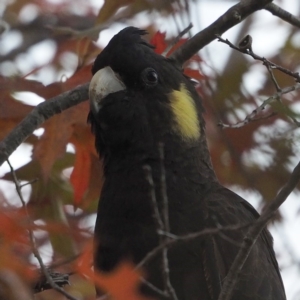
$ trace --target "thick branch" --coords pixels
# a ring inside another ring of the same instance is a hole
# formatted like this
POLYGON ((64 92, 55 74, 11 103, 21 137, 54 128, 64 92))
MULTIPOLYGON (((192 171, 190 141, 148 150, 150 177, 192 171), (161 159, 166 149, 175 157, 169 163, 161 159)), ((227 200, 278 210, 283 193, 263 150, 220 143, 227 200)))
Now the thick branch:
POLYGON ((272 0, 242 0, 237 4, 232 7, 224 14, 213 23, 202 31, 198 33, 184 44, 171 55, 172 58, 176 60, 180 66, 194 55, 201 49, 226 31, 239 23, 251 14, 256 11, 264 8, 264 6, 272 2, 272 0))
POLYGON ((16 126, 0 143, 0 167, 3 163, 22 142, 36 129, 44 122, 48 119, 56 114, 60 113, 65 110, 88 99, 88 90, 89 82, 79 86, 72 90, 65 92, 42 103, 38 105, 16 126))
POLYGON ((219 296, 218 300, 230 300, 236 283, 244 264, 248 257, 251 250, 257 239, 269 221, 274 215, 277 210, 295 188, 300 180, 300 161, 293 171, 288 181, 282 188, 277 195, 274 200, 267 205, 260 216, 252 227, 250 227, 247 234, 244 239, 240 249, 223 283, 223 287, 219 296))
POLYGON ((300 19, 288 12, 284 10, 275 4, 273 3, 269 3, 271 4, 266 5, 264 9, 265 9, 274 15, 291 24, 295 26, 300 28, 300 19))

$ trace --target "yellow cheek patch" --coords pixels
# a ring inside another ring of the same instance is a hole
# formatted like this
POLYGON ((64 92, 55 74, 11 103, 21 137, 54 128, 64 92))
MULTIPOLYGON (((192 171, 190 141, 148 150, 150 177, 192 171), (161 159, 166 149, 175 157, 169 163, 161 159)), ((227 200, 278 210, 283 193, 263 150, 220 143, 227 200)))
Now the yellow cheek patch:
POLYGON ((170 105, 176 122, 174 130, 179 133, 182 138, 186 140, 192 140, 200 138, 200 130, 198 116, 196 106, 194 101, 189 92, 184 84, 180 84, 180 90, 175 90, 169 94, 170 105))

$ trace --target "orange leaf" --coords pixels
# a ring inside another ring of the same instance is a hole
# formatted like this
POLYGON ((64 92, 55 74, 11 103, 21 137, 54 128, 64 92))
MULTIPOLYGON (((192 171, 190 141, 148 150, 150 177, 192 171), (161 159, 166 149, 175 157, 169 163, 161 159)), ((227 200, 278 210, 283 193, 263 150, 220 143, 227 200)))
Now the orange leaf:
POLYGON ((6 244, 8 243, 3 244, 2 242, 1 246, 0 267, 1 271, 6 269, 11 270, 16 273, 22 278, 29 281, 33 280, 37 277, 36 270, 34 267, 22 259, 20 253, 16 253, 16 249, 12 247, 12 244, 6 244))
MULTIPOLYGON (((73 134, 70 140, 70 142, 74 145, 76 150, 74 168, 70 178, 70 181, 73 187, 74 191, 74 204, 77 208, 82 202, 84 198, 86 201, 86 195, 90 190, 92 186, 93 181, 93 177, 96 177, 97 186, 101 187, 101 178, 94 168, 95 161, 95 157, 97 156, 94 144, 94 137, 91 132, 90 127, 85 124, 84 125, 74 124, 73 127, 73 134)), ((98 192, 97 198, 99 195, 99 189, 98 192)), ((89 205, 90 203, 84 203, 89 205)))
POLYGON ((41 166, 42 170, 42 174, 44 179, 48 179, 48 177, 51 172, 51 170, 56 159, 62 157, 65 152, 65 148, 67 144, 68 140, 72 133, 72 128, 66 125, 64 121, 64 114, 55 115, 44 124, 45 131, 39 140, 34 149, 33 154, 33 158, 38 160, 41 166))
POLYGON ((6 240, 4 241, 12 242, 12 241, 26 244, 28 240, 28 235, 26 229, 27 222, 26 217, 26 216, 22 210, 18 210, 20 211, 12 212, 5 212, 1 211, 0 214, 0 232, 1 240, 6 240))
POLYGON ((93 244, 91 240, 87 245, 81 256, 77 261, 76 267, 78 271, 78 273, 83 275, 94 281, 99 288, 104 291, 111 295, 112 299, 117 300, 144 300, 149 299, 139 294, 139 289, 141 273, 135 270, 133 265, 128 262, 124 262, 120 263, 118 267, 109 273, 95 272, 91 269, 91 265, 93 249, 93 244))
POLYGON ((23 210, 15 211, 4 211, 3 207, 1 207, 2 211, 0 211, 0 230, 1 246, 0 265, 0 269, 8 269, 12 270, 17 273, 21 277, 30 280, 34 278, 35 273, 33 268, 25 259, 31 252, 27 229, 28 224, 28 220, 23 210))
POLYGON ((146 298, 139 294, 138 288, 140 284, 140 278, 141 274, 135 270, 133 265, 127 262, 123 262, 112 272, 108 274, 102 274, 97 272, 95 275, 95 280, 96 284, 106 291, 111 295, 113 299, 118 300, 142 300, 146 298))

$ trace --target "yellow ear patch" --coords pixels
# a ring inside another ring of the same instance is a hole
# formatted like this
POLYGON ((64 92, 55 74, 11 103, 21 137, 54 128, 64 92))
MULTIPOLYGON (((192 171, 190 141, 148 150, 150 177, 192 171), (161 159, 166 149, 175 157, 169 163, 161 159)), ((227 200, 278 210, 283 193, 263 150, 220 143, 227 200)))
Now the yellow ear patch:
POLYGON ((196 106, 194 101, 190 93, 186 88, 187 87, 183 84, 180 85, 180 90, 176 90, 172 91, 169 95, 170 105, 176 121, 175 127, 175 131, 179 133, 182 138, 186 140, 197 139, 200 137, 200 126, 196 106))

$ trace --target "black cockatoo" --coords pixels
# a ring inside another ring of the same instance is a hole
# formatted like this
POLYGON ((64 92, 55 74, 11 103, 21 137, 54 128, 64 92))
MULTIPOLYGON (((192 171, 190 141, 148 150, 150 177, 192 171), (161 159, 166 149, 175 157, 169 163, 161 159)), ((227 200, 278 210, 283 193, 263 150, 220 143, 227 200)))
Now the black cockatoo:
MULTIPOLYGON (((92 70, 93 76, 90 86, 90 96, 91 110, 88 118, 95 136, 95 145, 103 162, 104 182, 100 198, 95 229, 95 247, 94 264, 96 269, 107 272, 111 271, 122 261, 129 260, 137 264, 153 249, 160 243, 154 218, 150 186, 145 174, 145 166, 150 167, 158 209, 162 212, 164 198, 162 190, 165 184, 168 203, 168 212, 171 234, 180 236, 215 227, 249 223, 258 218, 258 213, 249 203, 233 192, 224 187, 218 181, 212 167, 206 140, 202 104, 191 80, 185 76, 174 60, 166 58, 154 52, 153 47, 141 37, 147 32, 133 27, 128 27, 117 33, 95 60, 92 70), (165 182, 161 178, 162 169, 161 164, 160 145, 163 145, 165 182)), ((226 238, 221 235, 212 235, 176 244, 168 250, 168 259, 171 284, 179 300, 214 300, 218 298, 225 278, 248 228, 242 228, 238 230, 225 232, 226 238)), ((272 238, 266 228, 261 234, 246 261, 233 294, 232 300, 286 300, 283 284, 274 252, 272 238)), ((162 257, 159 253, 145 265, 146 280, 159 289, 164 290, 164 279, 162 273, 162 257)), ((147 285, 141 284, 141 293, 151 296, 155 299, 169 299, 156 292, 147 285)))

